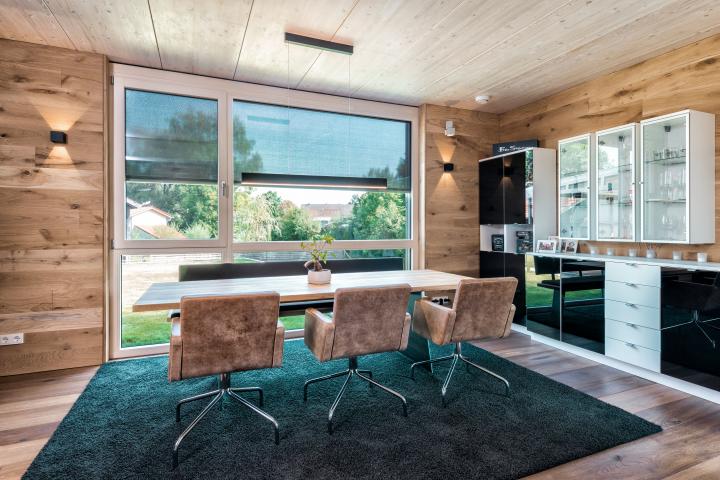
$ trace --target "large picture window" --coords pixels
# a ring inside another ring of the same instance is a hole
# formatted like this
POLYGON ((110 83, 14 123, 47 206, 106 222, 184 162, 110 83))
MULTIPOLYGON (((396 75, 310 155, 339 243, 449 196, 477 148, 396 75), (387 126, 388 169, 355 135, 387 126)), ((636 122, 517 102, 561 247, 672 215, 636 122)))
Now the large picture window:
MULTIPOLYGON (((113 217, 111 357, 166 352, 169 335, 167 312, 133 312, 133 304, 152 283, 178 280, 178 266, 188 263, 306 261, 299 243, 327 233, 336 239, 332 259, 392 258, 392 265, 408 268, 418 265, 417 217, 418 213, 416 160, 417 144, 417 109, 308 93, 288 94, 288 90, 113 64, 113 217)), ((287 319, 288 330, 303 328, 302 317, 287 319)))

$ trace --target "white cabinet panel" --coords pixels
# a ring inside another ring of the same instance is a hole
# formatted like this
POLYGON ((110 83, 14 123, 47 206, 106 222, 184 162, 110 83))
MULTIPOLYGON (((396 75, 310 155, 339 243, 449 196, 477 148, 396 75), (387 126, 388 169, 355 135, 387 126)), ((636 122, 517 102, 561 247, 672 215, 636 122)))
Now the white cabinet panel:
POLYGON ((660 288, 637 284, 629 280, 625 282, 618 282, 606 280, 605 285, 606 289, 605 294, 606 299, 619 301, 631 305, 639 305, 660 309, 660 288))
POLYGON ((605 324, 605 333, 606 337, 640 346, 654 350, 660 351, 661 343, 660 330, 648 328, 630 323, 615 321, 617 320, 606 319, 605 324))
POLYGON ((644 265, 640 265, 636 263, 628 262, 624 263, 618 262, 606 262, 606 268, 605 275, 607 280, 619 282, 630 282, 642 285, 660 287, 661 283, 661 268, 658 266, 644 265))
POLYGON ((612 300, 606 298, 605 303, 605 318, 622 322, 627 322, 653 329, 660 329, 660 309, 637 304, 628 303, 624 301, 612 300))
POLYGON ((630 343, 614 339, 606 336, 605 341, 605 354, 610 357, 617 359, 621 361, 641 367, 652 371, 659 372, 660 368, 661 355, 659 351, 654 350, 630 343))

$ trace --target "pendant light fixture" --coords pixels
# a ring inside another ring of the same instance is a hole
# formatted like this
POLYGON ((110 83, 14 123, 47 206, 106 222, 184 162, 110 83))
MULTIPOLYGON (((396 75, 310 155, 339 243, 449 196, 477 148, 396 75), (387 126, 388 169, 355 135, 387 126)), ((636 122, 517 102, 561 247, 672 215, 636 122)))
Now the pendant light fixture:
MULTIPOLYGON (((300 187, 359 190, 387 190, 387 178, 380 177, 376 178, 368 177, 334 176, 263 173, 249 172, 241 172, 241 184, 248 186, 281 187, 300 187)), ((288 45, 288 125, 289 127, 290 97, 290 62, 289 45, 298 45, 351 56, 354 50, 354 46, 286 32, 285 41, 288 45)), ((350 113, 349 66, 348 68, 348 120, 350 113)), ((288 162, 290 158, 290 143, 288 138, 288 162)), ((350 132, 348 127, 348 151, 349 149, 349 138, 350 132)), ((288 136, 291 134, 288 126, 288 136)))

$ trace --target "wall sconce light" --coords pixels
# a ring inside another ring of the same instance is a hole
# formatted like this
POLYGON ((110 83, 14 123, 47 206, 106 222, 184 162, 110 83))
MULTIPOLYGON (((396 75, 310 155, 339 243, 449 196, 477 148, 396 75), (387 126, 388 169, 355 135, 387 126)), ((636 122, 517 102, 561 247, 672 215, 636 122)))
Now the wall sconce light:
POLYGON ((50 134, 50 140, 52 143, 61 144, 67 144, 67 136, 66 132, 60 131, 51 131, 50 134))
POLYGON ((443 167, 444 172, 452 172, 454 169, 454 163, 445 163, 444 162, 443 167))
POLYGON ((445 128, 444 133, 446 136, 451 137, 455 135, 455 130, 452 119, 445 122, 445 128))

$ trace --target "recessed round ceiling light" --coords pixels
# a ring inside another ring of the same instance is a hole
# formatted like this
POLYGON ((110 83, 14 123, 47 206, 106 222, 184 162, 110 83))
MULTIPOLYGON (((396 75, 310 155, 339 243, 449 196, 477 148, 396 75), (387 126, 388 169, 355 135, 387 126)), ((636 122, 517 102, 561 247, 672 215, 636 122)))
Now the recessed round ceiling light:
POLYGON ((475 96, 475 102, 479 104, 485 104, 489 102, 491 97, 488 95, 479 95, 475 96))

